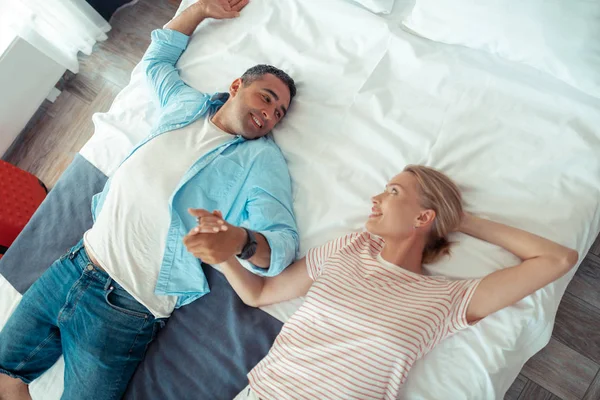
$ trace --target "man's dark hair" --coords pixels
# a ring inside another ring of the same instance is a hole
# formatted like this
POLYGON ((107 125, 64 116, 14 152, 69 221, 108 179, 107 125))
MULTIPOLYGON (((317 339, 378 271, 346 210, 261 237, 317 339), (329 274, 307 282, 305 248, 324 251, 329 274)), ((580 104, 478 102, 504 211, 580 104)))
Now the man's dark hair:
POLYGON ((256 80, 267 74, 271 74, 280 79, 284 83, 288 86, 290 93, 290 103, 296 94, 296 88, 294 80, 285 72, 271 65, 259 64, 248 69, 241 77, 242 81, 245 86, 249 85, 256 80))

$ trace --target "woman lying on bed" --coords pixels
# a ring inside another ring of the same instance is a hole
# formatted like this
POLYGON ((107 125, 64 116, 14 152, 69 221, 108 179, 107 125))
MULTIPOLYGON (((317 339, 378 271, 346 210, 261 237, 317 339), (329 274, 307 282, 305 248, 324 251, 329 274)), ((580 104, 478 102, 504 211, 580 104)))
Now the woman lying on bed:
MULTIPOLYGON (((224 274, 244 302, 256 308, 306 295, 304 303, 283 327, 268 355, 249 374, 250 388, 244 392, 245 397, 264 400, 296 398, 309 399, 396 399, 413 363, 442 340, 489 315, 522 299, 567 273, 578 262, 577 252, 531 233, 463 213, 460 191, 450 179, 436 170, 421 166, 410 166, 391 180, 384 192, 372 198, 373 207, 364 232, 352 233, 308 251, 307 255, 290 266, 280 276, 264 279, 246 270, 234 259, 222 264, 224 274), (449 252, 448 234, 456 230, 502 247, 524 260, 521 264, 497 271, 481 279, 455 280, 423 274, 423 264, 435 262, 449 252)), ((197 231, 210 232, 215 228, 226 229, 217 212, 214 217, 203 218, 197 231)))

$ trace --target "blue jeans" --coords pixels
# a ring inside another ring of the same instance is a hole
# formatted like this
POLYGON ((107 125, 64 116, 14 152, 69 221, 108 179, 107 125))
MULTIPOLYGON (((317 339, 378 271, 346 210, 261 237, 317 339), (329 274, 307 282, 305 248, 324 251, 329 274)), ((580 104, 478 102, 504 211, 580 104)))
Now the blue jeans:
POLYGON ((87 256, 82 241, 58 260, 30 287, 0 333, 0 372, 19 379, 28 384, 52 366, 63 353, 65 364, 64 389, 62 399, 120 399, 123 394, 132 375, 158 330, 164 323, 164 319, 155 319, 151 313, 105 273, 93 265, 87 256))

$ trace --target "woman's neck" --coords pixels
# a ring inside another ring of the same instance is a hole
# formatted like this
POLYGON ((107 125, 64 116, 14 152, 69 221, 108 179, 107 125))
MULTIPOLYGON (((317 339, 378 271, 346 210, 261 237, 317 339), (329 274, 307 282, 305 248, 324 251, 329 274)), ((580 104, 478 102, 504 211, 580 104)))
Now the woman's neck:
POLYGON ((425 245, 425 239, 419 235, 415 234, 407 238, 397 239, 383 238, 385 242, 381 255, 383 259, 399 267, 418 274, 422 274, 422 256, 425 245))

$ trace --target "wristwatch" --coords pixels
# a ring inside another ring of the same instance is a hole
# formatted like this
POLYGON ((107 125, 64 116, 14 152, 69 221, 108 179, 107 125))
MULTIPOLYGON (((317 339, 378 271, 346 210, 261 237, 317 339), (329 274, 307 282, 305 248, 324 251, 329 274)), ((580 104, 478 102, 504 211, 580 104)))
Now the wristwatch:
POLYGON ((240 254, 237 255, 238 258, 245 260, 247 260, 254 256, 257 250, 257 246, 258 244, 254 232, 248 229, 243 228, 247 234, 247 240, 240 254))

